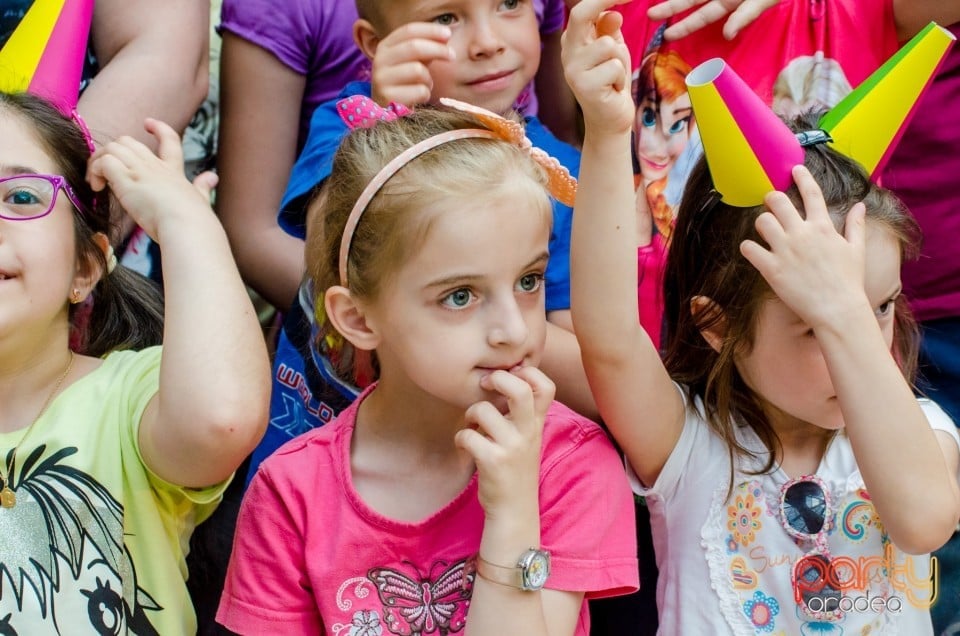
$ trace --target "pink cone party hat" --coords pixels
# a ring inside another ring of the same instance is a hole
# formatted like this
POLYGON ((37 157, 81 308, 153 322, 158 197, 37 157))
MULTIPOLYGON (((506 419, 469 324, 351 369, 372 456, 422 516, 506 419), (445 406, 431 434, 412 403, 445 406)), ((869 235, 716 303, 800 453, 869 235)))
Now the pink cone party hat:
POLYGON ((0 52, 0 90, 10 93, 28 92, 48 100, 67 116, 72 115, 78 100, 80 82, 93 8, 94 0, 35 0, 17 28, 0 52))
POLYGON ((920 96, 929 84, 956 38, 952 33, 931 22, 852 92, 820 119, 819 126, 834 139, 830 146, 839 152, 859 162, 872 177, 879 173, 906 127, 920 96))
POLYGON ((759 204, 767 192, 786 189, 792 184, 791 167, 804 162, 804 151, 795 135, 783 122, 723 60, 715 57, 694 68, 685 78, 713 183, 723 202, 736 207, 747 207, 759 204))

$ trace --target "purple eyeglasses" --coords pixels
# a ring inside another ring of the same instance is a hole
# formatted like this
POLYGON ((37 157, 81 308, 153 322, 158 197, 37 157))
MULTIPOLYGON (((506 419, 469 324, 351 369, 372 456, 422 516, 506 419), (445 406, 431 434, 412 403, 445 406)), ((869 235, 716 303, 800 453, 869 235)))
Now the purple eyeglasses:
POLYGON ((19 174, 0 178, 0 218, 13 221, 20 221, 36 219, 48 215, 56 204, 58 192, 62 189, 75 207, 82 212, 85 208, 79 202, 76 194, 63 176, 42 174, 19 174))

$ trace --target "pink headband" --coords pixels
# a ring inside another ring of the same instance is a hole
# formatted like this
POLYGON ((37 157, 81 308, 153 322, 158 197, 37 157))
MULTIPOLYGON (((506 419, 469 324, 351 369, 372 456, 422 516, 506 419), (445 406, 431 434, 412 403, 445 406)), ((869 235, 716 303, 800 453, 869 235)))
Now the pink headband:
MULTIPOLYGON (((339 256, 339 273, 341 285, 347 286, 347 264, 351 245, 355 230, 367 206, 388 180, 407 164, 424 153, 444 144, 457 140, 478 138, 500 140, 511 143, 528 152, 533 159, 544 168, 548 175, 548 190, 556 200, 572 207, 575 197, 577 181, 557 160, 538 148, 534 148, 524 132, 523 126, 517 122, 506 119, 487 110, 448 98, 441 98, 441 104, 475 115, 488 129, 475 128, 450 130, 422 140, 399 154, 378 172, 362 191, 348 217, 341 242, 339 256)), ((364 115, 355 126, 353 120, 343 119, 351 128, 366 127, 380 121, 391 121, 410 112, 408 110, 391 104, 392 112, 388 112, 365 98, 349 98, 351 107, 358 106, 357 111, 364 110, 364 115), (375 114, 370 112, 379 109, 375 114)))

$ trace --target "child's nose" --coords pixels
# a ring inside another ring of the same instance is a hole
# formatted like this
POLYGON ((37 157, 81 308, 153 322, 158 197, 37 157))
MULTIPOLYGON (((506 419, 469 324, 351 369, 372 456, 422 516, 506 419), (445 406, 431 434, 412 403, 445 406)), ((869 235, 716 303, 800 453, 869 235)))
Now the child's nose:
POLYGON ((499 32, 495 27, 494 23, 488 20, 484 20, 474 22, 470 34, 469 51, 471 58, 480 58, 489 57, 502 51, 505 47, 499 32))
POLYGON ((521 309, 515 299, 501 303, 491 309, 491 322, 488 334, 488 342, 493 346, 516 345, 523 343, 529 334, 529 330, 521 309))

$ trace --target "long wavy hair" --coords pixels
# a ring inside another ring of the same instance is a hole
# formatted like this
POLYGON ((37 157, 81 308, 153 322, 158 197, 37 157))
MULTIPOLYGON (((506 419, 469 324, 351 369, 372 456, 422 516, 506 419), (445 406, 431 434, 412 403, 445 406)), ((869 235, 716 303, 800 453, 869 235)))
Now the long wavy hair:
MULTIPOLYGON (((665 364, 673 379, 688 386, 692 396, 701 397, 709 425, 729 446, 732 466, 736 455, 752 455, 737 440, 734 429, 743 424, 751 427, 771 452, 761 472, 769 472, 783 447, 766 418, 759 397, 748 387, 736 368, 735 360, 752 349, 761 305, 775 295, 762 276, 740 253, 740 245, 746 238, 765 245, 755 228, 755 220, 765 207, 738 208, 723 203, 715 191, 705 159, 701 158, 691 173, 682 198, 664 277, 666 331, 665 364), (720 351, 715 351, 700 333, 718 325, 722 319, 725 336, 720 351), (699 296, 710 298, 721 311, 695 315, 691 308, 692 301, 699 296)), ((899 240, 902 258, 914 257, 919 239, 919 228, 897 196, 873 183, 859 164, 822 144, 806 148, 805 164, 820 186, 836 228, 842 230, 848 210, 860 200, 866 204, 866 220, 889 231, 899 240)), ((893 354, 907 381, 913 383, 917 365, 919 334, 903 295, 896 299, 893 354)), ((820 113, 803 115, 789 124, 794 132, 815 129, 820 113)), ((802 201, 795 185, 786 192, 802 214, 802 201)))
POLYGON ((163 305, 161 291, 152 281, 120 265, 108 274, 105 255, 93 238, 98 232, 111 237, 111 222, 108 192, 94 193, 85 177, 90 152, 83 134, 76 122, 66 117, 42 98, 25 93, 0 93, 0 109, 19 118, 31 128, 45 151, 55 162, 60 173, 71 186, 83 209, 72 206, 78 262, 88 271, 98 266, 104 273, 93 291, 88 314, 79 305, 71 305, 70 318, 77 335, 74 345, 78 352, 98 357, 119 349, 138 349, 160 343, 162 337, 163 305))

